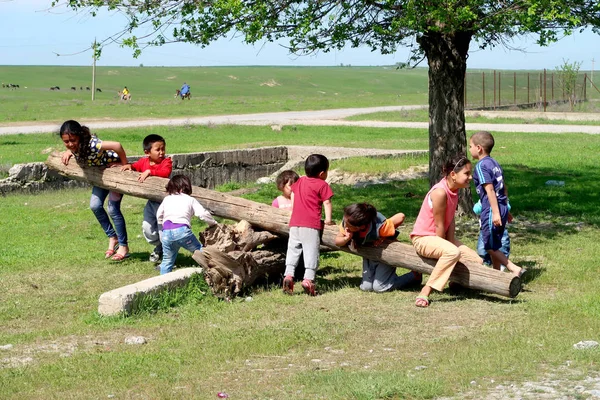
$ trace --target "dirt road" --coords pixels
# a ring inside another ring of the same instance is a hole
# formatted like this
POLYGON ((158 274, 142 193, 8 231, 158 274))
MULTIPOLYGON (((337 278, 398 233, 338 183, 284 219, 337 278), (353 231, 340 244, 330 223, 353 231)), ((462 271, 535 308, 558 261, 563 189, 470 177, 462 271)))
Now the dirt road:
MULTIPOLYGON (((385 111, 397 111, 421 109, 427 106, 415 105, 413 106, 396 106, 303 111, 212 116, 163 119, 152 119, 101 121, 92 121, 80 120, 93 130, 156 126, 213 125, 294 125, 349 126, 428 129, 428 122, 394 122, 372 121, 346 121, 342 119, 350 116, 385 111)), ((482 130, 508 132, 584 133, 591 134, 600 134, 600 122, 598 126, 592 125, 555 125, 533 124, 496 124, 466 123, 467 131, 482 130)), ((0 135, 17 134, 48 133, 58 132, 60 124, 41 124, 29 125, 25 123, 5 125, 0 127, 0 135)), ((580 114, 554 113, 560 115, 554 117, 562 119, 590 119, 588 114, 580 114)), ((509 112, 514 117, 539 117, 538 115, 527 112, 509 112)), ((553 113, 545 113, 544 116, 552 120, 553 113)), ((599 115, 595 118, 600 121, 599 115)), ((506 116, 504 111, 502 116, 506 116)))

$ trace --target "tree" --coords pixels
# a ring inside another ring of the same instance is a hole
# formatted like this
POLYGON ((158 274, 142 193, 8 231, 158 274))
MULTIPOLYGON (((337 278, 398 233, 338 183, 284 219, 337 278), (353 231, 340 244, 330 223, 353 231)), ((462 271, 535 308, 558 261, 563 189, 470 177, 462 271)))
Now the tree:
MULTIPOLYGON (((232 33, 242 36, 245 42, 251 44, 261 41, 289 40, 289 48, 292 53, 303 55, 321 51, 340 50, 348 45, 353 47, 366 46, 383 54, 394 53, 399 46, 409 46, 412 50, 410 62, 414 64, 426 58, 429 68, 429 115, 430 185, 440 180, 443 163, 458 153, 466 154, 466 139, 464 109, 464 83, 469 47, 473 39, 481 48, 509 43, 513 37, 525 34, 536 34, 540 45, 546 45, 557 40, 561 34, 570 34, 575 30, 590 26, 595 30, 600 26, 600 3, 596 0, 247 0, 68 0, 67 4, 75 10, 89 8, 93 15, 101 7, 124 12, 131 20, 127 29, 130 35, 123 43, 134 48, 134 56, 139 55, 144 46, 159 46, 173 42, 187 42, 205 46, 232 33), (133 34, 140 26, 152 26, 152 32, 138 38, 133 34)), ((462 210, 470 209, 471 199, 463 195, 462 210)), ((61 1, 55 0, 53 6, 61 1)))
POLYGON ((569 101, 571 111, 573 112, 577 97, 576 93, 577 83, 577 78, 580 70, 581 62, 575 62, 571 63, 567 60, 563 59, 563 64, 555 68, 558 75, 559 84, 563 92, 563 96, 566 95, 569 101))

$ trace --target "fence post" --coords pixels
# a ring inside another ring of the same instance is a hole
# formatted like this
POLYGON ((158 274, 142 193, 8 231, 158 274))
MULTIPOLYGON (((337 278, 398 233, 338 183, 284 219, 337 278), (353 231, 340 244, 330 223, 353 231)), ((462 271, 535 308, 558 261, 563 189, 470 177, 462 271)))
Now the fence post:
POLYGON ((514 105, 518 104, 517 103, 516 90, 516 72, 514 72, 513 81, 514 99, 514 105))
POLYGON ((539 74, 539 83, 538 98, 537 100, 538 104, 543 101, 543 90, 542 81, 543 77, 541 71, 539 74))
POLYGON ((465 70, 464 81, 464 107, 466 110, 467 106, 467 73, 465 70))
POLYGON ((543 94, 544 112, 546 112, 547 104, 547 71, 545 67, 543 72, 544 76, 543 77, 544 79, 543 94))
POLYGON ((587 101, 587 93, 586 89, 587 79, 587 73, 585 73, 584 76, 583 94, 584 101, 587 101))
POLYGON ((501 86, 501 71, 499 71, 498 74, 498 107, 502 106, 501 105, 501 95, 502 91, 501 86))
POLYGON ((552 73, 551 76, 551 100, 554 104, 554 73, 552 73))
POLYGON ((527 76, 527 103, 529 106, 530 102, 530 74, 528 71, 527 76))
POLYGON ((482 72, 482 92, 483 104, 483 108, 485 108, 485 72, 482 72))
POLYGON ((493 77, 493 101, 492 106, 495 110, 496 106, 496 70, 494 70, 493 77))

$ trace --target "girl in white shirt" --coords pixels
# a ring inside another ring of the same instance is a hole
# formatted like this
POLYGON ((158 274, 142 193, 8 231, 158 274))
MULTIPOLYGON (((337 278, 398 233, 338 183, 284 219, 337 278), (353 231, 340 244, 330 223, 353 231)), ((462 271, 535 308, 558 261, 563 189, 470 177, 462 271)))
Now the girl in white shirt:
POLYGON ((193 253, 202 249, 202 245, 194 235, 191 229, 191 220, 194 215, 206 222, 211 226, 217 223, 209 212, 194 198, 190 196, 192 192, 192 187, 190 179, 186 176, 182 175, 174 175, 170 180, 166 188, 169 195, 165 197, 157 212, 157 216, 158 224, 162 224, 163 228, 161 239, 163 250, 163 259, 160 265, 160 275, 171 272, 175 264, 179 249, 183 247, 193 253))

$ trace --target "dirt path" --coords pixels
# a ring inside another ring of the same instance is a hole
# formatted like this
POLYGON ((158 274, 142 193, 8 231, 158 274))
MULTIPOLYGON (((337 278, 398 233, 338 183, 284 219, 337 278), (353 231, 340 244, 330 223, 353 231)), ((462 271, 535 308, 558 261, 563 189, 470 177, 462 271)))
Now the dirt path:
MULTIPOLYGON (((209 125, 296 125, 347 126, 428 129, 428 122, 394 122, 372 121, 345 121, 344 118, 355 115, 386 111, 396 111, 421 109, 426 106, 415 105, 413 106, 396 106, 305 111, 212 116, 163 119, 150 119, 111 121, 82 121, 93 130, 137 127, 158 126, 209 125)), ((510 132, 583 133, 592 134, 600 134, 600 126, 572 125, 514 124, 497 124, 467 123, 466 127, 468 131, 479 130, 510 132)), ((48 133, 58 132, 60 124, 33 124, 20 123, 0 126, 0 135, 17 134, 48 133)), ((576 114, 552 113, 554 118, 582 120, 593 118, 588 114, 576 114)), ((539 113, 520 112, 494 112, 506 117, 508 113, 513 117, 528 118, 539 118, 539 113)), ((596 119, 600 121, 600 116, 595 115, 596 119)))

